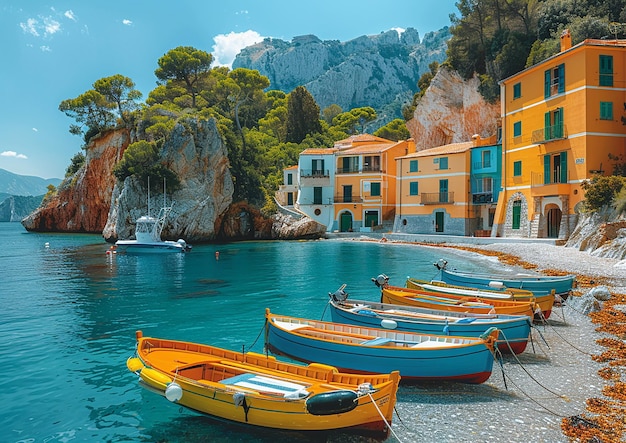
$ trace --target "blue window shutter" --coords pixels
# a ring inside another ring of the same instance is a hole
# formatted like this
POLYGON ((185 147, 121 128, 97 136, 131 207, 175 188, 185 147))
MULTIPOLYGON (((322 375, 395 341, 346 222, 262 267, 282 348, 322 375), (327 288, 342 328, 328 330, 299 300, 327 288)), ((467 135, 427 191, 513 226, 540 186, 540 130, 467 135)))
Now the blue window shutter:
POLYGON ((568 181, 567 166, 567 151, 566 153, 565 151, 560 153, 560 182, 563 183, 567 183, 568 181))
POLYGON ((546 112, 544 115, 544 140, 551 140, 552 138, 551 117, 550 112, 546 112))
POLYGON ((562 64, 558 66, 558 93, 564 93, 565 91, 565 68, 564 64, 562 64))
POLYGON ((551 96, 550 92, 551 74, 550 70, 546 70, 544 74, 544 97, 547 98, 551 96))

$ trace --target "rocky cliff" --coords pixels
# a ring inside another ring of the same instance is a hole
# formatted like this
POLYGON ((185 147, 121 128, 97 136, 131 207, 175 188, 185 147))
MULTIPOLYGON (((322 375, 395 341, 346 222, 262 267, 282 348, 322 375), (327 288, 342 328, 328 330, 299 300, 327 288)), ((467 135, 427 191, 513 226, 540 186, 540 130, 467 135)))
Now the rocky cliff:
POLYGON ((485 138, 496 134, 498 121, 500 116, 500 107, 499 103, 490 104, 485 101, 478 89, 480 83, 477 77, 466 81, 455 72, 442 67, 434 77, 415 110, 413 118, 406 123, 412 138, 416 141, 417 150, 472 140, 472 136, 477 134, 485 138))
POLYGON ((38 208, 42 201, 43 195, 39 196, 11 196, 3 200, 0 204, 0 222, 19 222, 38 208))
POLYGON ((28 231, 100 233, 106 224, 116 179, 112 172, 115 165, 119 160, 130 141, 130 133, 126 130, 110 131, 92 140, 86 151, 86 160, 84 166, 72 176, 65 179, 57 188, 57 194, 43 201, 40 207, 21 222, 28 231))
POLYGON ((434 61, 443 62, 446 57, 446 43, 451 35, 446 27, 436 32, 428 33, 421 42, 416 29, 409 28, 400 34, 394 30, 371 36, 362 36, 346 42, 332 41, 323 41, 312 35, 296 37, 290 42, 267 38, 262 42, 243 49, 234 60, 233 68, 240 67, 257 70, 270 79, 270 88, 290 92, 297 86, 304 85, 322 109, 332 104, 337 104, 345 111, 358 107, 371 106, 388 120, 401 116, 401 105, 410 101, 417 88, 416 84, 422 74, 428 71, 428 65, 434 61))
MULTIPOLYGON (((174 201, 172 212, 165 223, 162 238, 175 240, 181 238, 189 242, 228 241, 250 239, 289 239, 299 234, 301 238, 318 237, 324 233, 323 228, 311 220, 304 221, 296 228, 282 222, 282 218, 278 216, 271 218, 263 216, 260 211, 242 202, 233 203, 232 198, 234 188, 226 150, 214 120, 185 119, 177 124, 162 149, 161 162, 169 167, 181 180, 181 187, 173 192, 166 190, 167 205, 174 201)), ((135 136, 127 130, 117 130, 93 139, 87 147, 85 163, 75 175, 67 179, 59 186, 57 194, 42 202, 42 206, 21 222, 27 230, 38 231, 102 233, 104 239, 111 242, 134 237, 135 220, 148 212, 147 185, 132 175, 120 183, 114 175, 113 169, 135 136)), ((154 216, 163 203, 163 193, 151 193, 150 200, 154 216)))
POLYGON ((585 214, 581 214, 576 227, 567 242, 566 246, 574 247, 582 251, 586 251, 595 256, 622 260, 626 260, 626 219, 623 214, 618 214, 615 210, 607 210, 585 214))

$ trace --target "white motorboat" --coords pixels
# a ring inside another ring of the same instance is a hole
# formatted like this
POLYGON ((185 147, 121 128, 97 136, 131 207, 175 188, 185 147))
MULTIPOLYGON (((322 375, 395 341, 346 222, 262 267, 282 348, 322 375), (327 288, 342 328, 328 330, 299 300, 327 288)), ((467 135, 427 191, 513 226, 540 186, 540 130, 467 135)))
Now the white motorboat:
POLYGON ((142 216, 136 220, 136 224, 135 239, 123 240, 118 240, 115 244, 117 251, 132 254, 157 253, 183 253, 191 250, 191 245, 188 245, 182 238, 175 241, 161 239, 161 234, 167 217, 172 210, 173 204, 167 206, 165 200, 165 185, 164 187, 164 199, 163 206, 156 217, 150 215, 150 199, 148 190, 148 215, 142 216))

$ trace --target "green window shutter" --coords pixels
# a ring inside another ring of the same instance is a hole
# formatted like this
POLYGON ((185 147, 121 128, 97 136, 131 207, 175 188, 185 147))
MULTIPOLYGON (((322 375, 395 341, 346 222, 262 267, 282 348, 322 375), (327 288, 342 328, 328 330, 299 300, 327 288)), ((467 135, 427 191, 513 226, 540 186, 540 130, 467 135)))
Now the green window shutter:
POLYGON ((370 185, 370 191, 371 196, 380 196, 381 194, 381 183, 379 182, 372 182, 370 185))
POLYGON ((522 125, 521 121, 517 121, 519 122, 515 122, 513 126, 513 135, 514 137, 518 137, 521 136, 522 130, 522 125))
POLYGON ((613 120, 613 103, 611 102, 600 102, 600 119, 605 120, 613 120))
POLYGON ((567 160, 567 151, 566 153, 565 151, 560 153, 560 183, 567 183, 568 181, 567 160))
POLYGON ((551 79, 551 71, 547 69, 544 73, 544 98, 546 98, 550 97, 550 93, 551 85, 550 87, 551 79))
POLYGON ((546 112, 544 115, 544 140, 550 140, 552 139, 552 135, 551 118, 550 112, 546 112))
POLYGON ((562 108, 557 108, 554 113, 553 132, 553 137, 556 138, 562 138, 564 133, 563 130, 563 108, 561 107, 562 108))
POLYGON ((439 159, 439 168, 440 170, 444 170, 448 169, 448 159, 447 157, 443 157, 439 159))
POLYGON ((565 91, 565 68, 564 64, 562 64, 558 66, 558 93, 564 93, 565 91))
POLYGON ((550 174, 551 156, 549 155, 544 155, 544 184, 550 184, 550 174))
POLYGON ((409 194, 413 196, 414 195, 418 195, 418 182, 411 182, 409 183, 410 187, 409 194))
POLYGON ((409 172, 418 172, 418 160, 411 160, 409 165, 409 172))
POLYGON ((602 86, 613 86, 613 56, 601 55, 599 57, 600 72, 599 85, 602 86))
POLYGON ((514 172, 514 176, 521 176, 522 174, 522 162, 520 161, 515 161, 513 165, 514 172))
POLYGON ((516 99, 521 97, 521 83, 517 83, 513 85, 513 98, 516 99))

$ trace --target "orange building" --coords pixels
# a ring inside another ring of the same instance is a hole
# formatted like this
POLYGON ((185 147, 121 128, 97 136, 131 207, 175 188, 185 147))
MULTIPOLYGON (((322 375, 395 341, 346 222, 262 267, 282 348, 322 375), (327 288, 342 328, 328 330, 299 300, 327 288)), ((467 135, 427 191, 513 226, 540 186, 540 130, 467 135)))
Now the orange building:
POLYGON ((474 142, 461 142, 414 152, 396 159, 399 183, 398 190, 396 215, 393 231, 400 233, 437 233, 455 235, 470 235, 470 220, 474 215, 469 213, 472 209, 468 202, 468 196, 470 192, 470 150, 474 146, 474 142))
POLYGON ((626 155, 626 40, 586 40, 572 47, 569 32, 565 31, 561 37, 561 52, 500 82, 503 139, 503 185, 495 215, 494 232, 499 236, 567 239, 576 224, 579 205, 584 198, 581 183, 596 174, 609 175, 613 172, 609 154, 617 156, 626 155))
POLYGON ((334 143, 336 165, 334 207, 335 221, 332 229, 343 232, 352 231, 372 231, 378 229, 391 230, 396 210, 396 165, 395 158, 415 150, 414 140, 395 142, 368 134, 361 134, 334 143))

